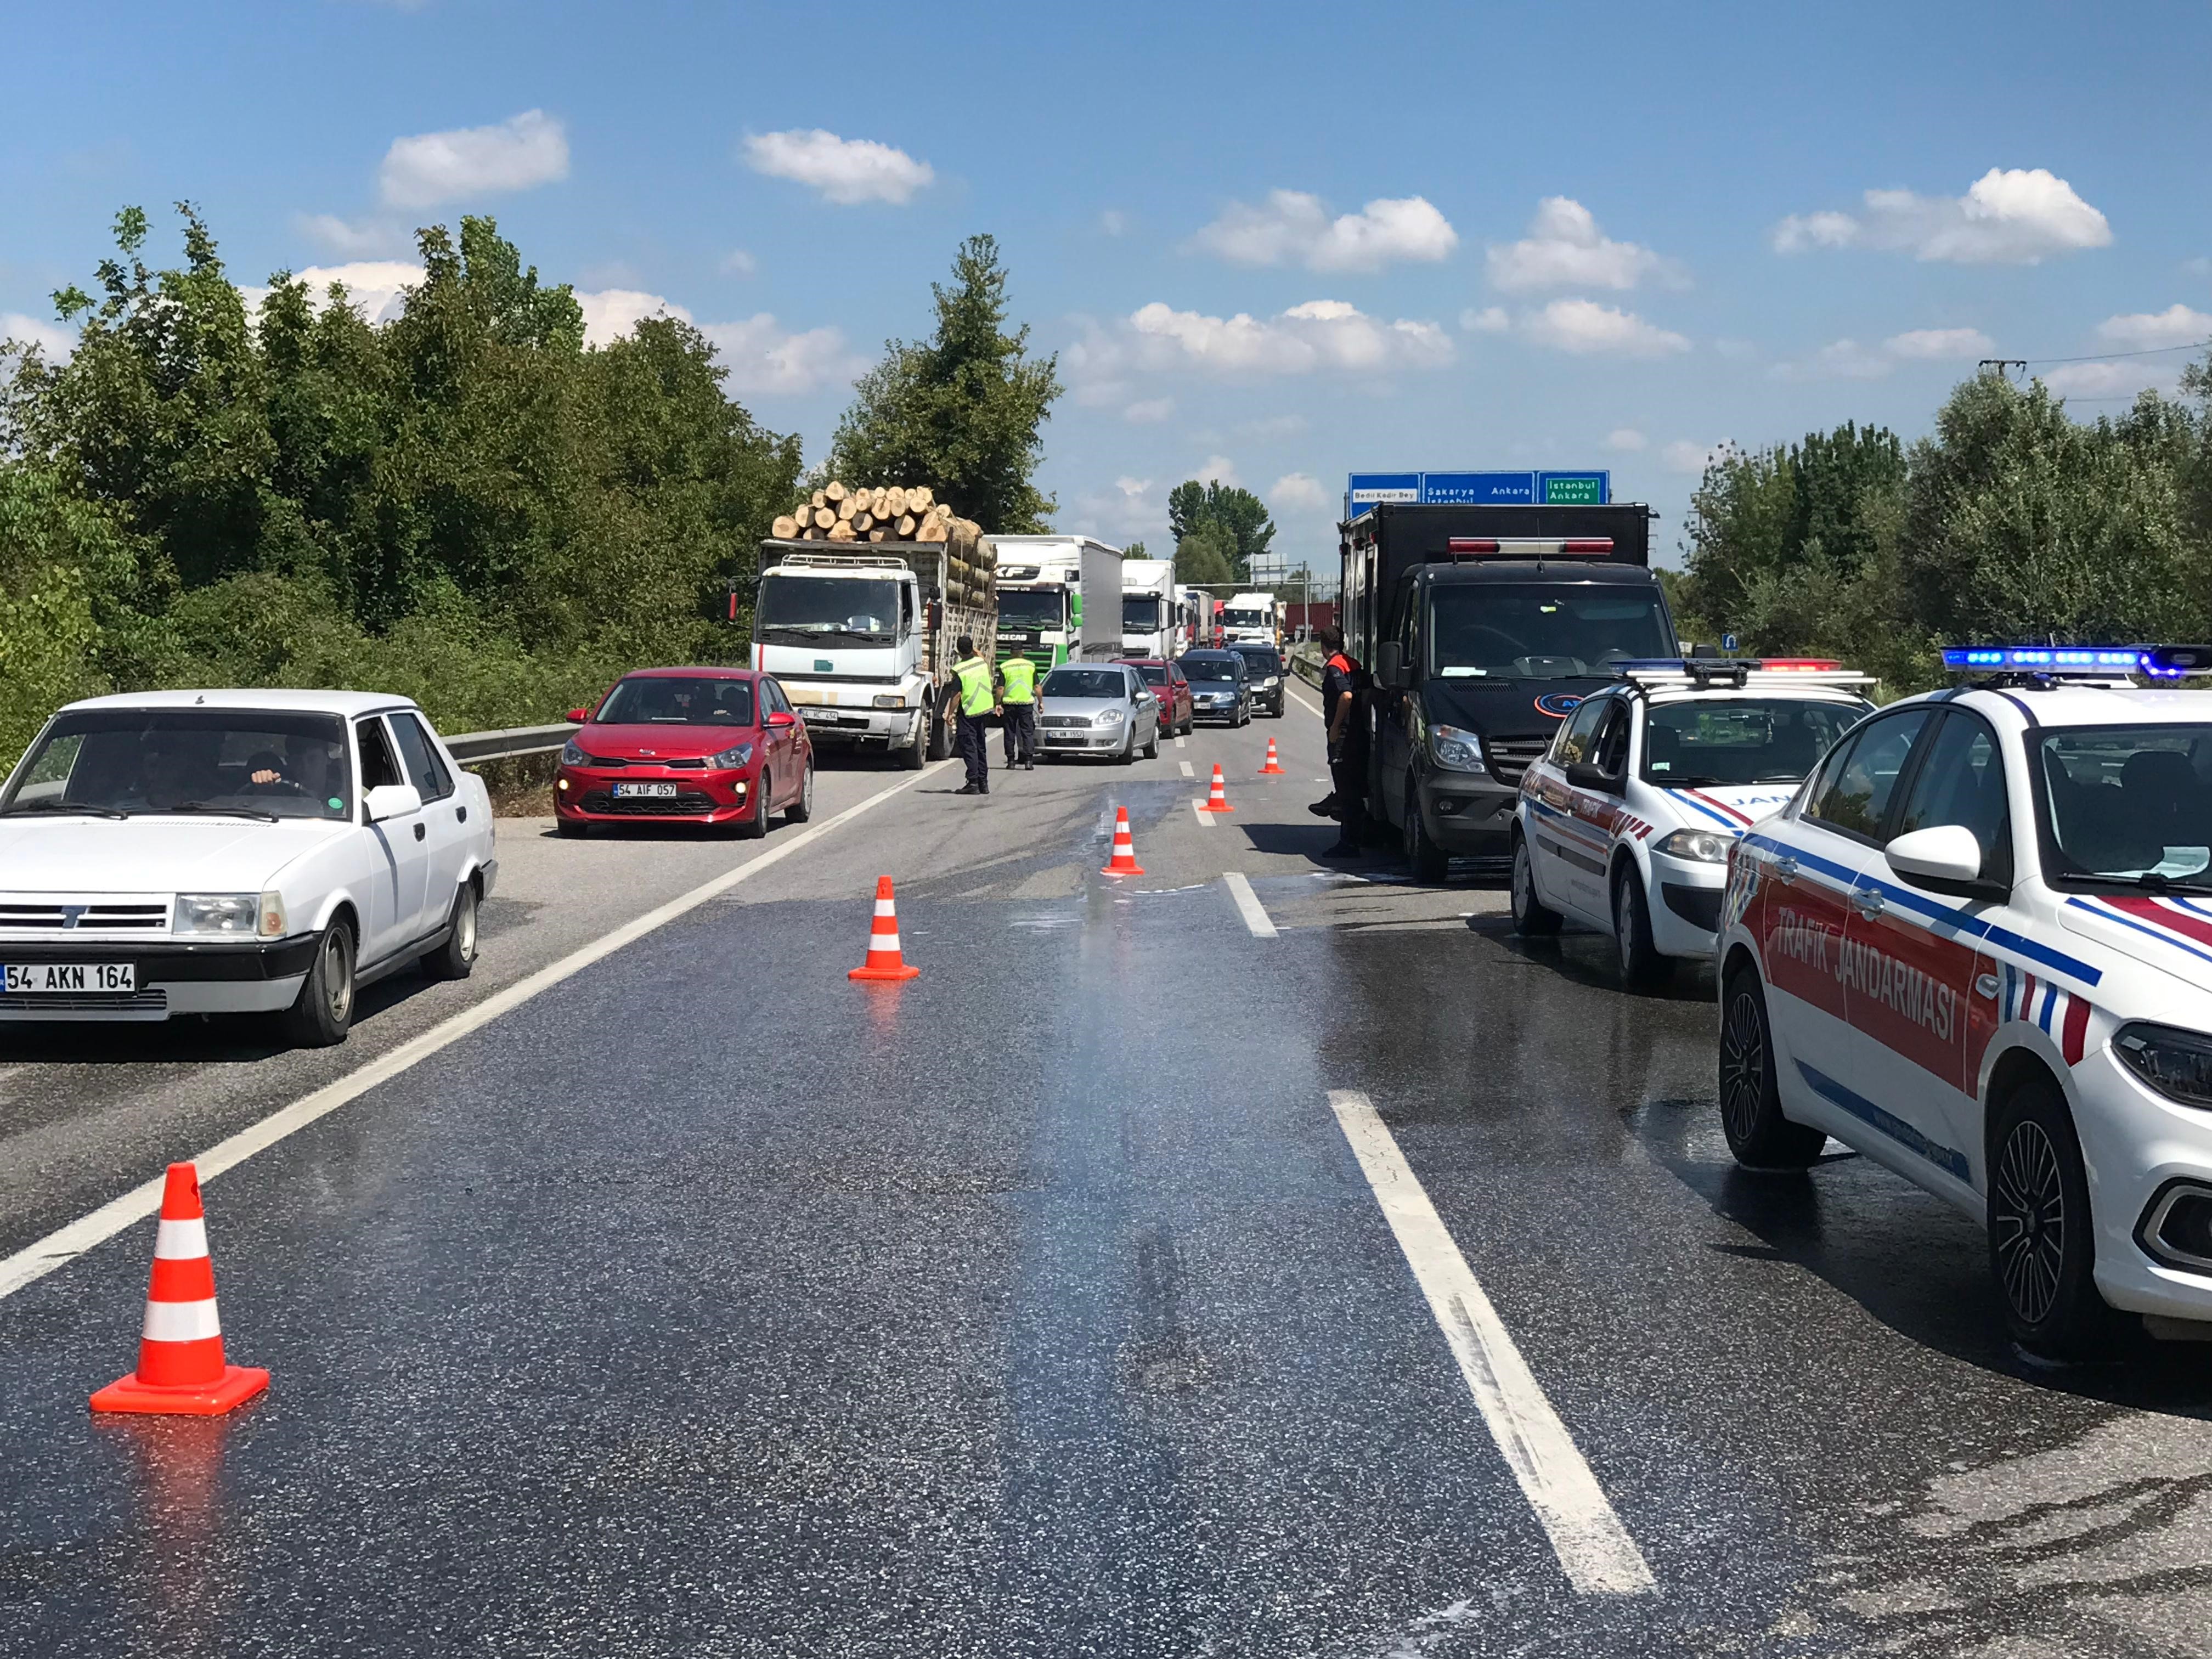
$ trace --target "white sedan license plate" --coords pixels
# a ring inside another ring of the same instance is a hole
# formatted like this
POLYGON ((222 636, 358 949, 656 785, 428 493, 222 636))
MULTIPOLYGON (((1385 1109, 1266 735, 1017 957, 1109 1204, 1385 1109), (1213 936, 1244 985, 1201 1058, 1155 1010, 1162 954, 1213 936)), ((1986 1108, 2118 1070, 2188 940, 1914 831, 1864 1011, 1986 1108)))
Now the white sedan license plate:
POLYGON ((674 798, 679 787, 672 781, 615 783, 611 792, 617 797, 674 798))
POLYGON ((26 963, 5 965, 0 971, 6 994, 130 993, 135 990, 135 963, 26 963))

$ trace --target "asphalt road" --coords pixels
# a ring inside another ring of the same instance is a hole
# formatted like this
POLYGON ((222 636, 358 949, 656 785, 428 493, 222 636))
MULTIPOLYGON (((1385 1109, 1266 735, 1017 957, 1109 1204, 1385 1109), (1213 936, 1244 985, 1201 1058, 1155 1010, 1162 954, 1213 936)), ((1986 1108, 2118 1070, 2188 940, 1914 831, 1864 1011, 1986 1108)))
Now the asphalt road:
MULTIPOLYGON (((1834 1156, 1808 1181, 1747 1178, 1729 1167, 1713 1107, 1711 979, 1624 996, 1596 940, 1519 945, 1490 875, 1416 889, 1389 857, 1324 865, 1318 722, 1295 704, 1286 720, 1198 737, 1133 769, 1047 767, 967 800, 941 769, 847 822, 743 848, 669 835, 567 843, 509 823, 478 975, 462 987, 392 982, 343 1050, 302 1057, 219 1030, 6 1040, 0 1088, 0 1254, 17 1251, 157 1171, 415 1038, 664 902, 807 834, 773 865, 542 989, 208 1182, 209 1223, 232 1358, 271 1369, 270 1393, 228 1420, 94 1420, 83 1396, 131 1364, 152 1231, 141 1222, 0 1300, 0 1653, 954 1656, 1972 1655, 1983 1658, 2212 1652, 2212 1352, 2152 1346, 2100 1367, 2031 1367, 2002 1342, 1976 1230, 1861 1158, 1834 1156), (855 987, 875 877, 894 875, 910 984, 855 987), (1101 878, 1115 804, 1129 807, 1143 878, 1101 878), (1191 811, 1217 758, 1238 811, 1209 823, 1191 811), (1590 1559, 1607 1552, 1635 1583, 1589 1591, 1590 1559), (1289 775, 1253 776, 1271 734, 1289 775)), ((823 817, 902 781, 858 769, 823 775, 823 817)))

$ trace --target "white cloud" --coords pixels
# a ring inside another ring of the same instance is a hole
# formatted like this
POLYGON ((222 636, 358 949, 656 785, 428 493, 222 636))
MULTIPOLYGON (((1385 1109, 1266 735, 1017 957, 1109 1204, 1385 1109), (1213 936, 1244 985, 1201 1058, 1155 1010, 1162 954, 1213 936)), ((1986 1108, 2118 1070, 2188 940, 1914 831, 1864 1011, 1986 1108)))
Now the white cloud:
POLYGON ((1170 418, 1175 409, 1175 400, 1170 397, 1132 402, 1122 411, 1124 419, 1133 424, 1159 423, 1170 418))
MULTIPOLYGON (((1116 478, 1109 489, 1077 492, 1069 528, 1075 532, 1096 535, 1120 545, 1134 537, 1164 536, 1167 515, 1164 490, 1156 491, 1152 479, 1125 476, 1116 478)), ((1155 554, 1164 557, 1164 553, 1156 546, 1155 554)))
POLYGON ((1097 228, 1103 234, 1114 239, 1126 234, 1129 228, 1129 217, 1124 211, 1115 209, 1108 209, 1101 211, 1097 220, 1097 228))
POLYGON ((576 292, 574 296, 583 314, 586 344, 600 347, 631 332, 640 319, 662 314, 689 323, 695 319, 688 310, 659 295, 627 289, 611 288, 596 292, 576 292))
POLYGON ((1724 438, 1710 444, 1703 444, 1684 440, 1678 440, 1664 445, 1660 453, 1661 462, 1670 471, 1700 477, 1708 465, 1732 447, 1731 441, 1724 438))
POLYGON ((1462 330, 1469 332, 1504 332, 1510 327, 1510 318, 1503 307, 1492 306, 1480 309, 1469 308, 1462 311, 1459 320, 1462 330))
POLYGON ((758 261, 753 254, 743 249, 734 249, 726 253, 719 263, 718 268, 722 274, 750 277, 758 271, 758 261))
POLYGON ((1292 471, 1277 479, 1267 493, 1267 501, 1270 507, 1279 511, 1306 512, 1326 511, 1333 507, 1333 499, 1323 485, 1311 476, 1300 471, 1292 471))
MULTIPOLYGON (((373 324, 386 323, 402 314, 404 289, 420 284, 427 275, 422 265, 403 261, 356 261, 326 267, 312 265, 292 273, 307 288, 311 306, 320 308, 332 283, 343 285, 349 307, 373 324)), ((264 287, 240 285, 249 315, 255 313, 270 290, 264 287)))
POLYGON ((2178 387, 2181 368, 2170 362, 2162 363, 2139 359, 2127 362, 2094 362, 2063 365, 2039 377, 2055 395, 2082 400, 2127 399, 2149 389, 2171 394, 2178 387))
POLYGON ((1968 327, 1911 330, 1892 337, 1883 342, 1883 350, 1894 358, 1917 361, 1954 361, 1977 360, 1995 355, 1996 343, 1980 330, 1968 327))
POLYGON ((562 123, 534 108, 494 125, 405 137, 393 141, 379 170, 381 199, 392 207, 415 209, 489 193, 523 190, 567 178, 570 155, 562 123))
POLYGON ((1868 190, 1860 216, 1830 211, 1786 217, 1772 233, 1772 246, 1784 254, 1856 246, 1911 252, 1918 259, 1966 264, 2039 262, 2048 256, 2107 246, 2113 238, 2106 216, 2082 199, 2069 183, 2045 169, 1991 168, 1960 198, 1923 197, 1905 190, 1868 190))
POLYGON ((1559 288, 1605 288, 1625 292, 1650 276, 1680 281, 1678 267, 1649 248, 1606 238, 1589 210, 1571 198, 1553 197, 1541 200, 1524 239, 1505 246, 1491 246, 1486 255, 1492 285, 1507 293, 1527 293, 1559 288))
POLYGON ((730 369, 724 388, 732 394, 796 395, 850 383, 868 368, 867 361, 850 351, 841 329, 823 327, 796 333, 782 331, 771 313, 761 313, 742 321, 702 325, 702 332, 716 346, 720 361, 730 369))
POLYGON ((2212 338, 2212 314, 2198 312, 2178 302, 2161 313, 2114 315, 2098 325, 2097 335, 2116 349, 2149 349, 2198 344, 2212 338))
POLYGON ((1201 482, 1218 483, 1225 487, 1237 487, 1241 481, 1234 463, 1225 456, 1216 454, 1208 457, 1198 468, 1194 476, 1201 482))
POLYGON ((1373 272, 1393 262, 1434 262, 1444 259, 1457 245, 1459 236, 1439 210, 1423 198, 1372 199, 1359 212, 1331 218, 1320 198, 1310 193, 1277 189, 1258 207, 1232 202, 1218 220, 1200 230, 1194 240, 1198 246, 1235 263, 1264 266, 1295 263, 1320 272, 1373 272))
MULTIPOLYGON (((77 343, 76 331, 58 322, 44 320, 25 313, 9 312, 0 313, 0 342, 12 342, 20 346, 38 346, 50 362, 64 360, 72 354, 77 343)), ((0 354, 13 357, 13 352, 0 354)))
POLYGON ((1346 301, 1313 300, 1264 319, 1242 313, 1225 318, 1175 309, 1158 301, 1139 308, 1110 333, 1097 333, 1070 348, 1066 358, 1072 377, 1112 382, 1135 368, 1159 372, 1186 370, 1204 375, 1236 379, 1330 372, 1367 375, 1447 365, 1455 356, 1450 339, 1435 322, 1372 318, 1346 301))
POLYGON ((411 241, 405 229, 394 222, 374 220, 349 222, 336 215, 297 215, 295 221, 301 233, 328 252, 343 258, 358 259, 406 251, 411 241))
POLYGON ((1658 327, 1636 314, 1586 299, 1577 298, 1552 301, 1540 311, 1523 314, 1519 324, 1522 333, 1538 343, 1577 355, 1618 355, 1643 357, 1658 357, 1690 350, 1692 343, 1682 335, 1658 327))
POLYGON ((1644 434, 1633 428, 1619 428, 1609 433, 1604 441, 1608 448, 1621 452, 1638 452, 1646 448, 1649 441, 1644 434))
POLYGON ((743 143, 746 164, 757 173, 795 181, 819 191, 827 201, 844 206, 876 201, 902 205, 935 181, 933 168, 902 150, 872 140, 846 139, 823 129, 796 130, 749 136, 743 143))

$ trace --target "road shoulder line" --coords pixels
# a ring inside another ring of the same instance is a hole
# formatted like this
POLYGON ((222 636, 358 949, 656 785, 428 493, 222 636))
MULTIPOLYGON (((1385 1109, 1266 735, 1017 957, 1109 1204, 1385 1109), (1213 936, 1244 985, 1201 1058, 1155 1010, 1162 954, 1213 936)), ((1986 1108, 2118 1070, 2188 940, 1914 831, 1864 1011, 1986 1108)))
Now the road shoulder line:
MULTIPOLYGON (((622 926, 393 1048, 353 1072, 252 1123, 193 1158, 203 1183, 289 1136, 605 957, 696 908, 842 825, 952 764, 949 759, 927 766, 891 786, 622 926)), ((0 1258, 0 1300, 4 1298, 157 1212, 165 1181, 158 1176, 5 1258, 0 1258)))
POLYGON ((1577 1591, 1584 1595, 1655 1594, 1656 1586, 1650 1568, 1533 1375, 1392 1135, 1364 1091, 1329 1091, 1329 1103, 1449 1346, 1495 1443, 1550 1540, 1559 1561, 1577 1591))

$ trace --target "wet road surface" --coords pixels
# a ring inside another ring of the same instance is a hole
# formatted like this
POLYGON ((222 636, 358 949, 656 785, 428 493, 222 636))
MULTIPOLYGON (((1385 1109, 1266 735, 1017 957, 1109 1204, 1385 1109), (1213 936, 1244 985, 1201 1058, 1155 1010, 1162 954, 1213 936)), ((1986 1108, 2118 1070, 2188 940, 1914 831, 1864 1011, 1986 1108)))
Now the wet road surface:
MULTIPOLYGON (((966 801, 944 769, 458 1039, 208 1183, 209 1222, 232 1358, 270 1368, 270 1393, 228 1420, 93 1420, 83 1396, 130 1365, 152 1227, 136 1225, 0 1301, 0 1651, 48 1654, 1571 1655, 2105 1655, 2212 1652, 2212 1351, 2150 1346, 2100 1367, 2034 1368, 2003 1344, 1976 1229, 1879 1169, 1838 1151, 1808 1180, 1745 1176, 1729 1164, 1713 1106, 1710 976, 1644 998, 1619 992, 1599 941, 1516 942, 1494 878, 1413 888, 1389 857, 1324 866, 1318 723, 1295 703, 1286 720, 1199 736, 1134 769, 1043 768, 966 801), (1580 1594, 1331 1104, 1364 1095, 1650 1579, 1647 1594, 1580 1594), (894 874, 911 984, 853 986, 879 872, 894 874), (1129 807, 1143 878, 1102 879, 1115 804, 1129 807), (1189 810, 1219 758, 1239 811, 1208 823, 1189 810), (1224 872, 1241 872, 1275 935, 1255 933, 1224 872), (1272 734, 1290 775, 1252 775, 1272 734)), ((554 844, 533 865, 507 825, 507 872, 532 896, 465 988, 407 985, 334 1055, 271 1055, 231 1032, 11 1046, 0 1085, 0 1251, 10 1250, 637 913, 757 854, 674 837, 554 844)), ((900 780, 825 772, 823 816, 900 780)))

